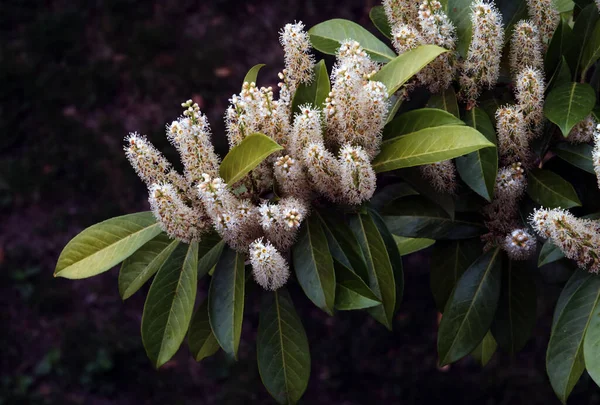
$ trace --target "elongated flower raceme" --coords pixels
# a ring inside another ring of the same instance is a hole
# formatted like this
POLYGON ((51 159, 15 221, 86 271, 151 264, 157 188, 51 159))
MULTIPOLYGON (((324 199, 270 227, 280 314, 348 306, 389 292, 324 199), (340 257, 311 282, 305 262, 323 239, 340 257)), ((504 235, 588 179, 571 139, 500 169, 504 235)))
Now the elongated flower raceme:
POLYGON ((529 14, 532 21, 539 30, 544 51, 545 50, 560 21, 560 14, 556 9, 553 0, 527 0, 529 14))
POLYGON ((567 141, 574 144, 581 143, 586 143, 590 142, 594 139, 594 135, 597 124, 591 114, 582 121, 573 127, 568 136, 567 141))
POLYGON ((530 219, 531 224, 541 237, 551 239, 554 244, 559 247, 566 257, 575 261, 581 268, 597 274, 600 270, 600 228, 599 223, 591 220, 577 218, 567 211, 559 209, 547 210, 549 209, 537 209, 532 215, 530 219))
POLYGON ((531 133, 528 129, 523 112, 518 105, 500 107, 496 112, 496 116, 498 141, 498 149, 502 163, 507 164, 518 162, 529 162, 530 158, 529 143, 531 137, 531 133))
POLYGON ((372 197, 376 187, 376 175, 370 163, 369 157, 363 148, 358 146, 345 145, 340 151, 339 159, 341 172, 341 189, 344 193, 344 202, 353 205, 359 204, 370 199, 372 197))
POLYGON ((274 174, 281 193, 284 197, 294 197, 303 200, 308 200, 312 193, 312 189, 309 183, 308 183, 306 174, 299 160, 294 159, 288 155, 280 157, 279 156, 274 164, 274 174))
POLYGON ((598 185, 600 189, 600 123, 594 132, 594 147, 592 155, 594 168, 598 181, 598 185))
POLYGON ((456 188, 456 168, 454 164, 451 160, 447 160, 431 164, 420 166, 420 170, 424 178, 438 191, 446 193, 453 193, 456 188))
POLYGON ((252 267, 252 271, 255 281, 266 290, 276 290, 285 285, 290 275, 289 266, 283 257, 271 243, 260 238, 251 243, 249 251, 249 256, 252 267))
POLYGON ((526 68, 543 69, 543 63, 542 44, 538 29, 535 24, 530 21, 523 20, 516 24, 512 35, 510 49, 510 66, 513 76, 516 76, 526 68))
POLYGON ((539 136, 541 133, 544 116, 543 112, 544 100, 544 93, 545 85, 542 71, 531 67, 525 67, 518 75, 516 83, 516 98, 520 109, 528 126, 528 131, 530 131, 531 138, 539 136))
POLYGON ((475 103, 481 90, 485 88, 492 88, 496 83, 499 75, 502 50, 504 43, 504 30, 502 22, 502 16, 493 4, 483 0, 472 3, 472 21, 473 33, 468 53, 463 65, 460 79, 461 89, 460 96, 471 105, 475 103))
POLYGON ((304 150, 303 160, 307 168, 309 179, 315 190, 329 199, 329 200, 335 202, 340 200, 340 190, 341 168, 338 161, 331 152, 328 151, 322 143, 310 143, 304 150))
POLYGON ((280 33, 280 42, 284 50, 285 62, 285 69, 280 75, 281 82, 280 85, 281 91, 280 98, 285 104, 289 105, 292 97, 300 83, 309 83, 312 79, 314 64, 315 63, 314 56, 310 53, 311 47, 308 33, 304 29, 304 24, 300 22, 293 24, 287 24, 280 33))
POLYGON ((293 125, 288 145, 288 148, 292 156, 296 158, 301 158, 304 150, 310 143, 317 142, 323 142, 322 123, 322 114, 320 110, 312 108, 310 105, 302 105, 300 108, 301 112, 295 116, 293 125))
POLYGON ((506 236, 504 243, 502 247, 507 253, 510 259, 515 260, 526 260, 532 257, 536 251, 536 239, 524 229, 516 229, 506 236))
POLYGON ((268 239, 279 249, 283 251, 288 249, 294 242, 301 223, 307 214, 307 207, 304 202, 292 197, 282 199, 278 204, 263 203, 259 208, 261 225, 268 239))
POLYGON ((389 23, 392 29, 401 24, 410 24, 415 22, 418 16, 418 2, 414 0, 383 0, 383 7, 389 23))

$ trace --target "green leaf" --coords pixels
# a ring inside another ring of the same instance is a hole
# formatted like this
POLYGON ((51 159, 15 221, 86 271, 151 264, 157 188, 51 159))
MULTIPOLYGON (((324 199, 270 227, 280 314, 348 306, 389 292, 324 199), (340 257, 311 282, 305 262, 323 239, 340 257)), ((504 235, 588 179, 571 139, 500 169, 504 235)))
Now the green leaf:
MULTIPOLYGON (((591 317, 584 340, 583 350, 585 366, 590 376, 598 386, 600 384, 600 303, 597 301, 591 315, 591 317)), ((591 276, 596 278, 599 276, 591 276)))
POLYGON ((337 285, 336 284, 335 307, 338 310, 354 310, 370 308, 381 304, 381 300, 376 296, 360 277, 342 265, 335 265, 337 285))
POLYGON ((573 144, 566 142, 557 144, 552 151, 562 159, 576 167, 577 167, 591 174, 595 174, 592 155, 593 151, 593 147, 588 144, 573 144))
POLYGON ((547 88, 550 91, 555 88, 562 85, 571 83, 572 79, 572 74, 569 67, 568 63, 563 55, 559 63, 559 65, 549 82, 547 88))
POLYGON ((573 26, 574 42, 569 45, 569 52, 574 61, 577 63, 573 73, 577 74, 584 66, 583 58, 584 58, 586 44, 588 43, 593 36, 595 26, 600 18, 596 4, 588 4, 578 15, 573 26))
POLYGON ((198 277, 200 278, 211 271, 216 265, 226 244, 215 232, 214 236, 209 239, 207 238, 203 238, 199 245, 198 277))
POLYGON ((388 63, 371 78, 371 80, 382 82, 386 87, 389 95, 393 94, 405 83, 423 68, 441 54, 449 51, 435 45, 422 45, 418 47, 394 58, 391 62, 388 63))
POLYGON ((589 84, 575 83, 569 83, 555 87, 548 95, 544 107, 544 113, 546 117, 560 128, 566 138, 573 127, 584 119, 591 113, 596 101, 596 97, 593 89, 589 84))
POLYGON ((118 282, 120 296, 124 300, 128 298, 141 288, 158 270, 164 266, 173 251, 180 242, 177 240, 172 240, 165 234, 163 233, 158 236, 144 245, 128 258, 123 263, 120 270, 118 282))
POLYGON ((371 20, 375 26, 383 35, 389 39, 392 37, 391 30, 385 11, 383 6, 373 6, 370 11, 369 16, 371 20))
POLYGON ((457 241, 443 241, 435 244, 431 257, 430 285, 434 300, 439 311, 443 312, 447 302, 457 282, 464 273, 482 253, 482 248, 479 239, 469 239, 457 241))
POLYGON ((309 30, 310 40, 313 47, 323 53, 331 55, 335 55, 340 46, 343 41, 350 39, 357 41, 373 60, 379 62, 388 62, 394 59, 396 55, 394 51, 361 26, 351 21, 343 19, 328 20, 316 25, 309 30))
POLYGON ((513 354, 521 350, 530 338, 536 321, 537 299, 535 282, 525 267, 516 262, 508 260, 503 273, 501 294, 492 328, 492 332, 500 347, 513 354))
POLYGON ((333 309, 335 301, 335 272, 333 264, 333 259, 329 250, 326 234, 322 228, 317 215, 311 215, 302 225, 298 240, 294 245, 292 251, 293 263, 296 275, 300 284, 306 295, 315 305, 331 315, 333 315, 333 309))
POLYGON ((259 133, 253 133, 242 140, 242 142, 232 148, 222 161, 220 168, 220 175, 227 184, 233 185, 261 163, 266 158, 273 153, 283 149, 282 147, 266 135, 259 133))
POLYGON ((243 81, 243 83, 254 83, 256 84, 259 71, 265 66, 267 66, 264 64, 257 64, 250 69, 246 75, 243 81))
POLYGON ((208 302, 206 299, 198 308, 191 319, 188 336, 188 344, 191 352, 194 358, 197 362, 216 353, 220 347, 218 342, 215 337, 210 326, 208 311, 208 302))
POLYGON ((553 172, 541 169, 537 169, 530 172, 528 178, 528 186, 527 193, 535 202, 547 208, 561 208, 566 209, 582 205, 572 185, 561 177, 553 172))
POLYGON ((465 125, 462 121, 446 111, 434 108, 425 108, 410 111, 400 115, 384 127, 383 134, 383 139, 387 141, 397 137, 419 131, 423 129, 448 125, 465 125))
POLYGON ((420 194, 409 185, 405 183, 395 183, 382 187, 384 188, 378 188, 375 194, 370 201, 371 206, 375 209, 380 212, 388 205, 394 201, 408 196, 414 196, 420 194))
POLYGON ((400 236, 416 238, 425 238, 439 240, 448 240, 467 239, 479 236, 485 232, 485 227, 480 223, 457 219, 453 220, 439 207, 421 198, 409 197, 394 204, 393 209, 387 210, 384 218, 388 227, 393 234, 400 236))
POLYGON ((393 235, 398 249, 402 257, 427 248, 433 245, 436 241, 432 239, 422 238, 410 238, 394 235, 393 235))
POLYGON ((584 359, 584 337, 594 316, 596 307, 600 298, 600 276, 588 274, 582 275, 583 270, 578 270, 572 277, 578 281, 567 285, 561 294, 556 308, 561 310, 555 314, 556 322, 553 328, 547 350, 546 365, 551 384, 556 394, 564 404, 585 368, 584 359))
POLYGON ((470 45, 472 33, 471 10, 472 0, 448 0, 447 14, 456 27, 457 33, 457 51, 462 58, 466 57, 470 45))
POLYGON ((549 239, 543 245, 538 258, 538 267, 541 267, 547 264, 555 262, 565 257, 563 252, 549 239))
POLYGON ((493 355, 496 351, 498 345, 494 337, 490 331, 488 331, 484 338, 477 347, 471 354, 474 358, 481 366, 481 367, 485 367, 491 359, 493 355))
POLYGON ((402 168, 429 164, 451 159, 484 148, 496 146, 483 135, 475 129, 465 126, 448 125, 441 127, 428 128, 399 137, 383 144, 380 153, 373 162, 373 167, 376 172, 384 172, 402 168))
POLYGON ((71 279, 80 279, 94 276, 110 269, 130 256, 141 247, 162 232, 159 225, 151 212, 142 212, 113 218, 99 223, 87 228, 71 240, 65 247, 61 253, 54 273, 55 277, 63 277, 71 279))
POLYGON ((584 47, 582 57, 582 67, 583 65, 582 73, 583 71, 582 77, 584 77, 587 71, 600 57, 600 21, 598 21, 595 26, 592 33, 584 47))
MULTIPOLYGON (((492 201, 498 168, 498 153, 496 148, 485 148, 456 159, 455 163, 459 174, 462 180, 474 191, 488 201, 492 201)), ((488 115, 481 108, 474 108, 467 112, 465 119, 466 123, 480 132, 493 144, 497 143, 495 131, 492 123, 488 115)))
POLYGON ((186 335, 193 311, 197 286, 197 263, 198 247, 195 241, 191 245, 179 244, 173 252, 164 266, 160 268, 153 281, 146 300, 142 317, 141 332, 142 340, 148 356, 157 369, 168 361, 178 350, 186 335))
POLYGON ((237 359, 237 353, 241 335, 244 306, 245 275, 244 270, 244 256, 236 252, 230 248, 226 248, 217 264, 212 278, 208 296, 208 308, 210 325, 217 340, 225 352, 237 359))
POLYGON ((522 0, 494 0, 502 16, 505 29, 505 43, 510 42, 510 37, 513 32, 515 25, 521 20, 528 19, 528 10, 526 1, 522 0))
POLYGON ((294 95, 292 102, 292 111, 294 114, 300 112, 300 105, 309 104, 316 108, 322 109, 326 99, 328 97, 330 90, 330 82, 325 61, 321 60, 314 66, 314 77, 310 84, 300 83, 294 95))
POLYGON ((444 366, 458 360, 472 352, 484 338, 490 327, 496 310, 500 293, 501 261, 501 252, 499 248, 484 254, 471 265, 459 280, 448 301, 440 325, 438 335, 438 352, 440 360, 440 365, 444 366))
POLYGON ((385 124, 386 123, 387 124, 392 121, 395 117, 396 114, 400 108, 404 101, 404 98, 398 92, 394 94, 388 99, 389 104, 388 113, 385 124))
POLYGON ((372 217, 368 214, 357 214, 350 217, 349 224, 352 230, 356 236, 360 245, 366 261, 369 274, 369 286, 382 303, 381 305, 368 309, 368 312, 379 322, 391 330, 396 300, 396 292, 394 276, 392 265, 385 243, 372 217))
POLYGON ((265 294, 260 313, 257 340, 257 355, 259 372, 264 385, 276 401, 281 404, 295 404, 300 399, 307 387, 310 374, 311 361, 307 337, 300 319, 297 314, 290 296, 285 287, 274 292, 265 294))
POLYGON ((449 87, 447 90, 443 90, 439 93, 432 96, 427 103, 427 107, 434 109, 438 109, 443 110, 453 115, 459 121, 462 123, 460 120, 460 114, 456 94, 453 88, 449 87))
POLYGON ((426 180, 418 167, 412 167, 401 170, 398 175, 417 191, 419 194, 443 209, 448 215, 448 217, 454 220, 456 211, 456 206, 453 195, 439 191, 432 186, 427 179, 426 180))
POLYGON ((545 71, 549 73, 555 72, 561 61, 561 59, 566 60, 562 55, 568 55, 568 51, 575 41, 572 29, 569 25, 567 20, 563 16, 549 44, 544 60, 545 71))

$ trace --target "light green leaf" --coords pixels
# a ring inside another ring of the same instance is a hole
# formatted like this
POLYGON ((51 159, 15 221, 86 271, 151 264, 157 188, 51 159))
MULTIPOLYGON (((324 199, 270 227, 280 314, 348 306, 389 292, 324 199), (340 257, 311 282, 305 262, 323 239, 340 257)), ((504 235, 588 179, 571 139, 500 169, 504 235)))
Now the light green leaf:
POLYGON ((405 83, 423 68, 441 54, 448 51, 435 45, 422 45, 414 49, 404 53, 398 56, 388 63, 371 78, 371 80, 382 82, 386 87, 389 95, 393 94, 405 83))
POLYGON ((578 270, 573 276, 577 281, 567 285, 561 294, 557 308, 560 312, 555 312, 556 322, 553 328, 547 350, 546 365, 551 384, 556 394, 564 404, 579 379, 585 368, 584 359, 584 338, 594 316, 596 307, 600 299, 600 277, 596 275, 584 274, 582 270, 578 270))
POLYGON ((314 48, 325 54, 335 55, 342 42, 349 39, 357 41, 375 62, 388 62, 394 59, 396 55, 394 51, 361 26, 351 21, 343 19, 332 19, 316 25, 309 30, 310 40, 314 48))
POLYGON ((261 163, 266 158, 273 153, 283 149, 283 148, 266 135, 259 133, 253 133, 242 140, 242 142, 232 148, 222 161, 220 168, 220 175, 227 184, 233 185, 261 163))
POLYGON ((380 153, 373 162, 373 168, 379 173, 407 167, 429 164, 451 159, 484 148, 496 146, 483 135, 471 127, 450 125, 441 127, 429 128, 408 134, 383 144, 380 153))
POLYGON ((488 331, 484 338, 477 347, 471 354, 476 361, 482 366, 480 367, 485 367, 491 359, 496 351, 498 345, 494 337, 490 331, 488 331))
MULTIPOLYGON (((462 157, 458 157, 455 162, 459 174, 464 182, 474 191, 488 201, 492 201, 498 168, 498 153, 496 148, 484 148, 462 157)), ((486 137, 493 145, 497 143, 495 131, 492 123, 488 115, 481 108, 474 108, 467 112, 465 122, 470 126, 476 129, 486 137)))
POLYGON ((492 323, 500 294, 501 280, 501 250, 497 249, 486 253, 474 262, 460 278, 447 303, 440 325, 438 335, 438 352, 441 366, 446 365, 456 361, 472 352, 484 338, 492 323))
POLYGON ((245 283, 244 264, 244 256, 236 252, 230 248, 226 248, 216 266, 211 282, 208 298, 208 308, 210 325, 217 340, 225 352, 237 359, 237 353, 241 335, 244 306, 245 283))
POLYGON ((218 342, 215 337, 210 326, 208 311, 208 302, 206 299, 198 308, 191 319, 188 336, 188 344, 191 352, 194 358, 197 362, 216 353, 220 347, 218 342))
POLYGON ((439 93, 432 96, 427 103, 427 107, 434 109, 438 109, 443 110, 451 114, 460 121, 460 114, 456 94, 452 86, 447 89, 443 90, 439 93))
POLYGON ((595 174, 592 155, 593 151, 593 147, 588 144, 573 144, 566 142, 555 145, 553 152, 562 159, 576 167, 577 167, 591 174, 595 174))
POLYGON ((257 355, 259 372, 264 385, 276 401, 281 404, 294 404, 299 401, 307 387, 310 374, 311 363, 308 340, 300 319, 297 314, 290 296, 285 287, 274 292, 265 294, 260 313, 257 340, 257 355))
POLYGON ((404 99, 398 92, 394 94, 388 99, 389 104, 388 113, 385 124, 386 123, 387 124, 392 121, 395 117, 396 114, 404 101, 404 99))
POLYGON ((468 239, 457 241, 443 241, 437 242, 433 249, 431 257, 430 284, 432 294, 437 307, 440 312, 443 312, 447 302, 457 282, 464 273, 482 253, 482 247, 479 239, 468 239))
POLYGON ((254 83, 256 84, 259 71, 265 66, 267 66, 264 64, 257 64, 250 69, 246 75, 243 81, 243 83, 254 83))
POLYGON ((191 245, 179 244, 168 259, 166 264, 160 268, 153 281, 146 300, 142 317, 141 332, 142 340, 148 356, 157 369, 168 361, 178 350, 186 335, 192 315, 196 295, 197 283, 197 264, 198 246, 194 241, 191 245))
POLYGON ((314 66, 314 77, 310 84, 300 83, 293 97, 292 104, 292 112, 295 114, 300 112, 300 105, 309 104, 313 107, 322 109, 326 99, 328 97, 330 90, 330 82, 325 61, 321 60, 314 66))
POLYGON ((503 273, 501 294, 491 331, 500 347, 513 354, 521 350, 530 338, 536 321, 537 299, 535 282, 525 267, 507 259, 503 273))
POLYGON ((326 235, 322 228, 317 215, 312 215, 303 222, 298 240, 294 245, 292 251, 292 255, 295 272, 298 280, 307 297, 317 306, 332 316, 335 300, 335 272, 333 264, 333 259, 329 250, 327 239, 326 235))
POLYGON ((142 212, 113 218, 99 223, 87 228, 71 240, 66 246, 61 253, 54 273, 55 277, 63 277, 71 279, 80 279, 94 276, 110 269, 130 256, 141 247, 162 232, 159 225, 151 212, 142 212))
POLYGON ((391 29, 383 6, 373 6, 370 11, 369 16, 371 20, 375 26, 383 35, 389 39, 391 39, 391 29))
POLYGON ((433 245, 436 241, 432 239, 422 238, 410 238, 394 235, 393 235, 398 249, 402 257, 427 248, 433 245))
POLYGON ((336 284, 335 306, 336 310, 354 310, 370 308, 381 304, 381 300, 376 296, 360 277, 342 265, 335 265, 337 286, 336 284))
POLYGON ((462 121, 446 111, 434 108, 425 108, 410 111, 400 115, 384 127, 383 134, 384 141, 388 141, 397 137, 419 131, 423 129, 448 125, 465 125, 462 121))
POLYGON ((565 257, 563 252, 549 239, 543 245, 538 258, 538 267, 541 267, 547 264, 555 262, 565 257))
POLYGON ((179 241, 170 239, 166 234, 163 233, 158 236, 144 245, 128 258, 124 261, 120 270, 118 282, 120 296, 124 300, 128 298, 141 288, 167 261, 173 251, 179 243, 179 241))
POLYGON ((391 330, 396 300, 396 292, 393 268, 387 250, 386 245, 372 217, 368 214, 357 214, 350 217, 349 224, 357 239, 360 245, 366 261, 369 274, 369 278, 368 283, 370 288, 381 301, 381 305, 368 309, 368 312, 379 322, 391 330))
POLYGON ((584 119, 591 113, 596 101, 596 97, 593 89, 589 84, 575 83, 569 83, 555 87, 548 95, 544 107, 544 113, 546 117, 560 128, 566 138, 573 127, 584 119))
POLYGON ((535 202, 547 208, 561 208, 566 209, 582 205, 572 185, 561 177, 553 172, 541 169, 537 169, 530 172, 528 176, 528 186, 527 193, 535 202))
POLYGON ((587 71, 600 57, 600 20, 596 24, 592 33, 584 47, 582 57, 582 62, 583 70, 582 76, 584 76, 587 71))

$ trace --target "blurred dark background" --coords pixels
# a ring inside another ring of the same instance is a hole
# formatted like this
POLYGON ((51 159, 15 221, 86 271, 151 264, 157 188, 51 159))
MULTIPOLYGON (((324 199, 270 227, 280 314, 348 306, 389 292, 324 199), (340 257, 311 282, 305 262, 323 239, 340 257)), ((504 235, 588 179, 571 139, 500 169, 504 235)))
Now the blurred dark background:
MULTIPOLYGON (((89 280, 73 281, 52 278, 55 262, 63 246, 83 228, 110 217, 147 209, 146 191, 124 159, 121 140, 130 130, 144 133, 171 158, 176 155, 164 137, 164 125, 180 115, 180 103, 190 97, 199 103, 211 122, 219 149, 225 147, 222 118, 229 97, 238 91, 246 71, 256 63, 266 63, 258 84, 276 86, 276 74, 282 67, 282 53, 278 44, 278 30, 287 22, 302 20, 309 27, 330 17, 348 18, 369 27, 368 13, 375 0, 318 1, 153 0, 0 0, 0 330, 0 404, 219 404, 272 403, 258 376, 254 343, 257 323, 258 290, 249 291, 239 362, 235 363, 219 354, 197 365, 184 345, 176 357, 157 372, 146 358, 139 332, 145 290, 122 303, 117 292, 117 269, 89 280)), ((318 310, 292 285, 292 294, 308 334, 312 355, 312 378, 302 404, 438 403, 485 404, 558 404, 545 374, 544 362, 550 319, 558 287, 546 285, 538 306, 539 318, 534 337, 522 352, 513 357, 499 352, 483 370, 470 357, 444 370, 436 368, 437 313, 429 289, 427 252, 405 259, 406 287, 404 301, 391 334, 362 313, 340 313, 333 319, 318 310)), ((569 403, 589 404, 600 403, 599 391, 585 375, 569 403)), ((204 280, 199 291, 200 300, 207 294, 204 280)))

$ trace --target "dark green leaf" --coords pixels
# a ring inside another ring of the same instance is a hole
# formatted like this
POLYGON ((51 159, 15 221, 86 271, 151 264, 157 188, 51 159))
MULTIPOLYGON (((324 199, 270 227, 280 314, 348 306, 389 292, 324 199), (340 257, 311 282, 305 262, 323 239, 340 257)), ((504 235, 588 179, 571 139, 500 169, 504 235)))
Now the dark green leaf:
POLYGON ((215 337, 210 326, 208 311, 208 301, 205 300, 198 308, 191 319, 188 335, 188 344, 191 352, 196 361, 200 361, 205 358, 211 356, 217 352, 220 347, 218 342, 215 337))
POLYGON ((394 239, 401 256, 405 256, 427 248, 433 245, 436 241, 432 239, 422 238, 410 238, 399 236, 394 235, 394 239))
POLYGON ((584 76, 587 71, 600 57, 600 21, 597 21, 592 33, 584 47, 582 57, 582 72, 583 72, 582 76, 584 76))
POLYGON ((443 110, 451 114, 460 121, 460 114, 456 94, 452 86, 447 89, 443 90, 439 93, 432 96, 427 103, 427 107, 434 109, 438 109, 443 110))
POLYGON ((418 195, 419 193, 406 183, 395 183, 386 186, 380 189, 378 188, 374 196, 370 201, 371 206, 378 211, 382 211, 384 207, 388 205, 394 201, 404 197, 418 195))
MULTIPOLYGON (((561 60, 566 60, 563 55, 567 55, 570 48, 573 44, 574 40, 574 35, 572 29, 569 25, 567 20, 563 16, 551 40, 545 56, 544 64, 546 72, 551 73, 556 71, 561 60)), ((577 62, 573 62, 574 65, 577 62)), ((566 67, 568 68, 568 63, 566 67)))
POLYGON ((384 10, 383 6, 373 6, 370 11, 369 16, 371 20, 377 29, 385 36, 389 39, 391 38, 391 28, 384 10))
POLYGON ((265 294, 261 308, 257 339, 257 355, 259 372, 264 385, 272 396, 281 404, 295 404, 300 399, 307 387, 310 374, 310 355, 307 337, 289 294, 284 287, 274 292, 265 294))
MULTIPOLYGON (((592 312, 584 339, 583 350, 585 366, 590 376, 598 386, 600 383, 600 305, 598 299, 592 312)), ((591 276, 597 278, 599 276, 591 276)), ((600 286, 596 287, 600 289, 600 286)))
POLYGON ((591 174, 595 174, 593 160, 592 156, 593 148, 590 144, 573 144, 564 142, 556 145, 553 150, 556 155, 567 162, 591 174))
POLYGON ((543 245, 538 258, 538 268, 543 266, 557 261, 565 257, 564 254, 557 246, 553 244, 551 240, 547 240, 543 245))
POLYGON ((370 308, 381 304, 381 300, 376 296, 360 277, 345 267, 337 264, 335 267, 337 286, 336 284, 335 308, 339 310, 354 310, 370 308))
POLYGON ((218 234, 214 233, 208 236, 203 238, 199 244, 199 251, 198 274, 199 279, 209 272, 214 268, 218 261, 225 245, 225 243, 218 234))
POLYGON ((541 169, 537 169, 530 172, 528 178, 528 186, 527 193, 535 202, 547 208, 561 208, 565 209, 582 205, 572 185, 560 176, 550 171, 541 169))
POLYGON ((484 338, 477 347, 471 354, 476 361, 482 366, 480 367, 485 367, 491 359, 493 355, 496 351, 498 345, 494 337, 490 331, 488 331, 484 338))
POLYGON ((576 18, 573 28, 574 42, 568 45, 571 56, 576 63, 576 68, 573 70, 576 75, 584 66, 584 57, 586 44, 587 44, 593 36, 594 28, 600 17, 596 4, 590 4, 583 9, 576 18))
POLYGON ((457 45, 457 50, 461 57, 466 57, 470 45, 472 33, 471 13, 472 14, 471 8, 472 2, 471 0, 448 0, 447 13, 448 17, 453 21, 456 27, 458 40, 457 45))
POLYGON ((567 137, 572 128, 584 119, 591 113, 596 101, 596 97, 593 89, 589 84, 575 83, 569 83, 555 87, 549 94, 544 105, 544 113, 546 117, 560 128, 564 137, 567 137))
POLYGON ((410 111, 399 116, 385 126, 383 133, 383 140, 388 141, 397 137, 419 131, 423 129, 447 125, 465 125, 462 121, 454 116, 449 112, 434 108, 424 108, 410 111))
POLYGON ((328 97, 330 90, 330 82, 325 61, 321 60, 314 66, 314 79, 308 84, 300 83, 293 97, 292 106, 292 112, 295 114, 300 112, 300 106, 307 104, 311 105, 314 108, 318 108, 322 109, 326 99, 328 97))
POLYGON ((420 170, 416 167, 403 169, 399 173, 400 177, 404 180, 411 186, 421 195, 440 207, 447 213, 449 218, 454 219, 455 217, 456 206, 453 195, 441 192, 433 187, 428 180, 424 178, 420 170))
POLYGON ((441 366, 446 365, 456 361, 472 352, 484 338, 490 327, 496 310, 500 293, 501 281, 501 259, 500 248, 486 253, 474 262, 460 278, 447 303, 440 325, 438 335, 438 352, 441 366))

